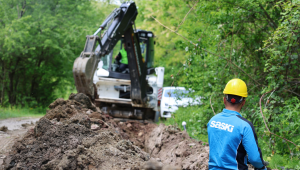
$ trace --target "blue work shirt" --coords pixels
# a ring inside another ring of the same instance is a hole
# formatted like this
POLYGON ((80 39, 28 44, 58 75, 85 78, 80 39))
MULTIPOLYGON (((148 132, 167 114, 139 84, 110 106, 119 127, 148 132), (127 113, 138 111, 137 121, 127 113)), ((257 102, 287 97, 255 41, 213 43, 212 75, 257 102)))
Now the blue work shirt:
POLYGON ((266 169, 263 162, 261 150, 258 146, 257 140, 257 136, 255 132, 253 124, 246 119, 241 116, 239 112, 234 111, 226 109, 223 109, 223 111, 211 118, 207 125, 208 133, 208 137, 210 149, 209 154, 209 169, 233 169, 246 170, 248 169, 247 162, 247 153, 248 155, 248 159, 251 164, 258 169, 266 169))

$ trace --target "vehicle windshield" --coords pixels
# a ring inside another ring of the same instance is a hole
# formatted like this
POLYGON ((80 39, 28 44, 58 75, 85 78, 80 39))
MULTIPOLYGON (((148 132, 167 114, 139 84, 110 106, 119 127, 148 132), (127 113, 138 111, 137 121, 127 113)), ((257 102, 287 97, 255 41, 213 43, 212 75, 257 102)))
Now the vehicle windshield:
MULTIPOLYGON (((120 51, 123 47, 122 43, 124 40, 123 39, 119 40, 113 49, 110 53, 111 54, 106 55, 100 59, 103 61, 103 66, 102 68, 106 70, 110 69, 109 68, 109 64, 111 64, 115 63, 115 58, 119 53, 120 51), (112 54, 112 58, 111 56, 112 54)), ((141 52, 143 59, 144 61, 147 53, 147 39, 143 38, 140 38, 140 46, 141 52)))
POLYGON ((145 59, 147 51, 147 39, 141 38, 139 39, 140 43, 140 47, 142 56, 145 61, 145 59))
POLYGON ((103 61, 103 65, 102 68, 106 70, 108 70, 109 66, 110 59, 110 55, 108 55, 110 54, 106 55, 100 59, 103 61))
POLYGON ((184 90, 172 89, 166 89, 164 93, 164 97, 172 97, 181 98, 185 98, 190 97, 188 96, 189 92, 188 90, 184 90))

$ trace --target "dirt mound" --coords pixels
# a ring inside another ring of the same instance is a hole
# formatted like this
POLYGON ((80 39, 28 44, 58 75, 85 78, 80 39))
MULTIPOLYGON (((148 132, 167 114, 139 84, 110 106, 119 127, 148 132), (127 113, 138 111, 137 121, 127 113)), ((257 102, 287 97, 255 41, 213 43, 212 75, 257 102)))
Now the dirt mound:
POLYGON ((73 123, 64 125, 55 123, 45 118, 42 118, 37 124, 35 128, 28 132, 25 138, 15 143, 13 152, 9 157, 4 160, 5 167, 3 168, 8 169, 14 167, 18 169, 89 169, 93 168, 100 169, 119 169, 132 167, 140 162, 148 160, 151 156, 144 152, 139 148, 133 145, 130 141, 121 139, 121 137, 116 134, 109 131, 103 131, 98 134, 82 125, 73 123))
MULTIPOLYGON (((94 105, 87 96, 81 93, 77 93, 79 94, 72 94, 69 96, 69 100, 65 100, 61 98, 58 99, 49 105, 50 110, 48 110, 45 116, 46 118, 51 120, 56 118, 59 121, 71 118, 74 115, 79 113, 84 114, 90 114, 98 110, 96 108, 94 105)), ((97 111, 100 112, 100 110, 97 111)))
POLYGON ((0 131, 7 132, 8 130, 9 129, 5 126, 1 126, 3 127, 0 127, 0 131))
POLYGON ((78 145, 82 143, 83 138, 92 135, 92 136, 97 135, 85 127, 76 124, 66 125, 52 123, 51 121, 45 118, 41 118, 37 123, 34 129, 31 129, 22 140, 18 141, 14 144, 13 149, 11 155, 4 160, 5 165, 5 169, 16 167, 22 169, 45 169, 42 167, 47 167, 52 161, 57 158, 61 159, 66 152, 70 150, 75 149, 78 145))
POLYGON ((146 150, 150 153, 151 157, 159 158, 163 164, 178 166, 183 169, 189 170, 208 169, 208 157, 209 149, 208 145, 202 145, 202 142, 191 139, 185 131, 181 131, 177 128, 173 126, 166 126, 162 124, 153 130, 150 135, 146 140, 146 150))
POLYGON ((82 93, 74 94, 73 93, 69 96, 69 100, 73 100, 78 102, 82 104, 84 108, 90 109, 94 111, 96 111, 97 110, 95 106, 91 101, 89 97, 82 93))
POLYGON ((134 121, 121 122, 112 118, 108 115, 102 114, 100 110, 93 105, 88 97, 80 93, 70 95, 69 100, 58 99, 49 105, 50 110, 47 111, 46 115, 37 122, 35 126, 29 130, 23 138, 15 142, 9 155, 5 158, 3 163, 4 169, 99 169, 104 169, 157 170, 198 169, 207 169, 208 147, 192 139, 184 132, 180 132, 180 130, 171 126, 157 126, 157 124, 134 121))

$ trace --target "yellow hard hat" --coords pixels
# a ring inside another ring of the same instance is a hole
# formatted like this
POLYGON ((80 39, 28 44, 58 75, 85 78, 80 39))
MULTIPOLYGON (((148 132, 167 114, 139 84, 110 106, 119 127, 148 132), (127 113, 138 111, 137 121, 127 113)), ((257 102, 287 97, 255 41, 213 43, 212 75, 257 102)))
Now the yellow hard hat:
POLYGON ((239 79, 235 78, 237 79, 233 79, 228 82, 223 92, 225 94, 230 94, 239 96, 243 97, 247 97, 248 93, 247 92, 247 88, 246 84, 243 80, 239 79))

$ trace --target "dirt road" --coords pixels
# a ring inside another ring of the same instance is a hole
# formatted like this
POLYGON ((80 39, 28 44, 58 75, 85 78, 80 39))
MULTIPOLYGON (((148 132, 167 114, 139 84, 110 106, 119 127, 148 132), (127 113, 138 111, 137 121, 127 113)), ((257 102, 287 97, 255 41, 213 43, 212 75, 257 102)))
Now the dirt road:
POLYGON ((0 131, 0 147, 1 145, 0 152, 0 165, 2 164, 3 160, 7 155, 15 141, 22 138, 25 133, 27 132, 28 128, 33 127, 35 123, 40 119, 38 118, 12 118, 8 119, 0 120, 0 127, 7 127, 8 130, 6 132, 2 131, 0 131))

